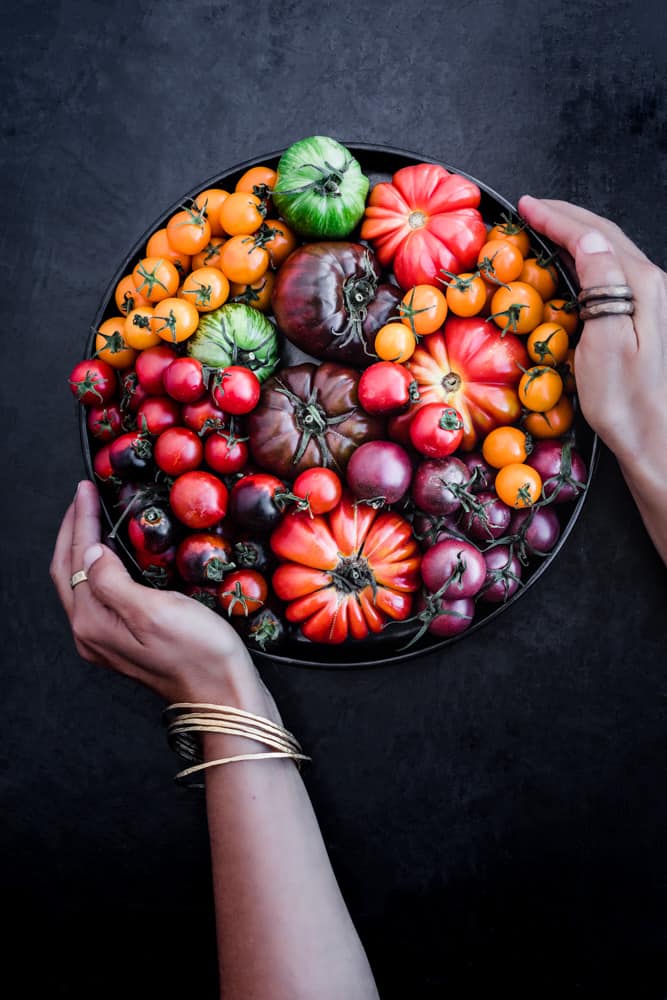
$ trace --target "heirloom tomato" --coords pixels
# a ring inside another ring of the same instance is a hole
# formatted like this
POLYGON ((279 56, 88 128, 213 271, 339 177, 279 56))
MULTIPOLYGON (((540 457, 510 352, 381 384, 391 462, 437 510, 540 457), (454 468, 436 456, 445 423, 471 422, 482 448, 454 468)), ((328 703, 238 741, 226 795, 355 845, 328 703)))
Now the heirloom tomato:
POLYGON ((296 479, 293 485, 293 494, 307 501, 311 513, 316 515, 327 513, 336 507, 342 497, 342 484, 336 473, 329 469, 320 467, 314 467, 300 474, 296 479))
POLYGON ((456 409, 463 419, 462 450, 473 450, 480 435, 484 435, 497 426, 517 422, 521 412, 516 387, 521 376, 521 368, 529 362, 523 343, 517 337, 510 335, 503 337, 494 326, 479 318, 449 317, 443 332, 430 335, 423 340, 406 366, 418 383, 421 400, 407 414, 394 418, 395 435, 399 439, 400 425, 407 426, 418 409, 426 403, 441 402, 456 409))
POLYGON ((360 376, 354 369, 326 362, 318 366, 308 363, 282 369, 264 385, 259 403, 248 417, 249 446, 254 461, 264 469, 288 480, 314 466, 332 467, 343 472, 353 451, 365 441, 381 438, 384 427, 381 419, 365 413, 359 405, 357 390, 360 376))
POLYGON ((176 553, 176 563, 179 574, 185 582, 202 586, 218 583, 223 579, 224 575, 234 568, 231 553, 231 542, 210 532, 198 532, 187 535, 180 543, 176 553))
POLYGON ((436 164, 420 164, 404 167, 395 173, 391 183, 378 183, 370 193, 360 236, 373 244, 381 264, 387 268, 393 261, 393 270, 399 284, 405 289, 418 284, 436 284, 443 270, 458 273, 474 266, 480 249, 486 241, 486 227, 478 210, 481 194, 475 183, 436 164))
POLYGON ((397 513, 380 512, 369 506, 356 503, 345 493, 338 506, 328 515, 311 517, 306 511, 286 515, 271 536, 271 547, 283 564, 273 574, 273 589, 280 599, 287 602, 286 617, 288 621, 300 624, 303 635, 314 642, 339 644, 348 638, 365 639, 370 632, 379 633, 388 619, 404 620, 409 617, 412 606, 412 593, 419 588, 420 553, 409 523, 397 513))
POLYGON ((295 345, 315 357, 366 366, 376 359, 374 343, 376 333, 396 312, 401 299, 401 292, 395 285, 381 281, 381 269, 373 252, 360 244, 344 242, 308 243, 294 251, 278 272, 272 299, 272 307, 279 329, 295 345))
POLYGON ((132 514, 128 522, 128 538, 135 549, 142 549, 146 552, 155 553, 162 553, 174 544, 176 533, 176 526, 169 512, 163 508, 153 504, 132 514))
POLYGON ((235 302, 227 303, 216 310, 201 317, 197 331, 187 344, 187 353, 210 368, 225 368, 231 365, 238 365, 249 369, 254 372, 260 382, 265 381, 277 365, 279 357, 278 338, 274 327, 268 319, 257 309, 245 304, 235 302))
POLYGON ((236 482, 232 488, 230 498, 230 514, 233 521, 242 528, 260 532, 271 530, 281 518, 286 501, 292 497, 281 480, 274 476, 262 473, 246 474, 236 482))

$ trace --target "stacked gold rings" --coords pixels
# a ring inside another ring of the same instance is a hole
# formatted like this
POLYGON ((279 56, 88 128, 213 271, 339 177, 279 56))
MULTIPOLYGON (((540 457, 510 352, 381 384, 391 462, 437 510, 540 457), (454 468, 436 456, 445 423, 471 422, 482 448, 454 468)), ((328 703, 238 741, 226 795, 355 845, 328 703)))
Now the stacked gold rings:
POLYGON ((578 301, 581 308, 579 314, 583 321, 610 315, 630 315, 634 314, 633 292, 629 286, 624 284, 594 286, 581 290, 578 296, 578 301))

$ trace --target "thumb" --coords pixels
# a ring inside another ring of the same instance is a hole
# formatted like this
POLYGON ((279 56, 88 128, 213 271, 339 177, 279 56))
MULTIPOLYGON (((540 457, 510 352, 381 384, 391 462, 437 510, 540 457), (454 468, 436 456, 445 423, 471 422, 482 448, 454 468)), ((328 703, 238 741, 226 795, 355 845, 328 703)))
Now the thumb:
POLYGON ((574 246, 574 257, 577 274, 581 288, 586 289, 598 286, 623 285, 627 283, 624 270, 612 246, 603 234, 595 230, 588 230, 578 237, 574 246))
POLYGON ((82 561, 92 596, 107 607, 113 610, 124 620, 131 618, 136 619, 137 610, 145 606, 150 593, 149 589, 133 581, 119 557, 106 546, 96 543, 85 550, 82 561))

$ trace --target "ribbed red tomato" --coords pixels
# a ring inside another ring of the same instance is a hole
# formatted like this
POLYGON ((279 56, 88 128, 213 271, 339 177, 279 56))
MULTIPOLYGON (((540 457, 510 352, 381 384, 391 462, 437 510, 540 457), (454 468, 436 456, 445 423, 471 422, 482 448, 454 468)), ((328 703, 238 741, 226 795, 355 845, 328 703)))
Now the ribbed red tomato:
POLYGON ((350 494, 344 494, 338 506, 327 516, 312 516, 305 511, 286 515, 271 536, 271 548, 284 563, 273 574, 273 589, 280 599, 287 602, 286 619, 300 624, 303 634, 312 641, 323 643, 341 643, 348 638, 363 639, 371 632, 380 632, 388 619, 404 620, 409 617, 412 606, 412 593, 419 588, 420 552, 409 523, 398 514, 391 512, 380 513, 372 507, 354 503, 350 494))
POLYGON ((382 265, 387 268, 393 261, 394 275, 403 289, 420 284, 436 285, 443 269, 456 274, 473 269, 480 249, 486 241, 486 227, 478 210, 481 194, 476 184, 463 176, 450 173, 438 164, 419 164, 402 168, 394 174, 391 183, 383 182, 376 185, 370 194, 360 237, 371 242, 382 265))
POLYGON ((420 400, 410 411, 390 421, 390 436, 396 440, 404 441, 412 418, 419 408, 427 403, 440 402, 453 407, 460 413, 464 424, 463 438, 460 447, 465 451, 472 451, 479 439, 498 426, 514 423, 520 418, 521 408, 516 389, 523 370, 529 362, 522 339, 511 334, 502 335, 495 325, 478 318, 461 318, 453 316, 446 321, 443 332, 425 336, 406 365, 419 385, 420 400))

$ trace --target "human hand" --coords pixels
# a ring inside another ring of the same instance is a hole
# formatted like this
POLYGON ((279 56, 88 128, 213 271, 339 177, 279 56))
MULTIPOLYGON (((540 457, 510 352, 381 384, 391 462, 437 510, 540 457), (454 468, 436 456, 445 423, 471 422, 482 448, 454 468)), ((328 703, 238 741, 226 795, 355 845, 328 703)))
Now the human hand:
POLYGON ((234 629, 212 611, 193 599, 173 591, 159 591, 132 581, 120 559, 108 548, 100 544, 101 530, 98 492, 93 482, 83 481, 64 517, 55 546, 50 572, 73 631, 77 651, 84 660, 105 666, 140 681, 170 702, 187 701, 224 703, 260 714, 278 715, 274 703, 259 677, 246 648, 234 629), (72 573, 84 568, 89 579, 73 588, 70 582, 72 573))

